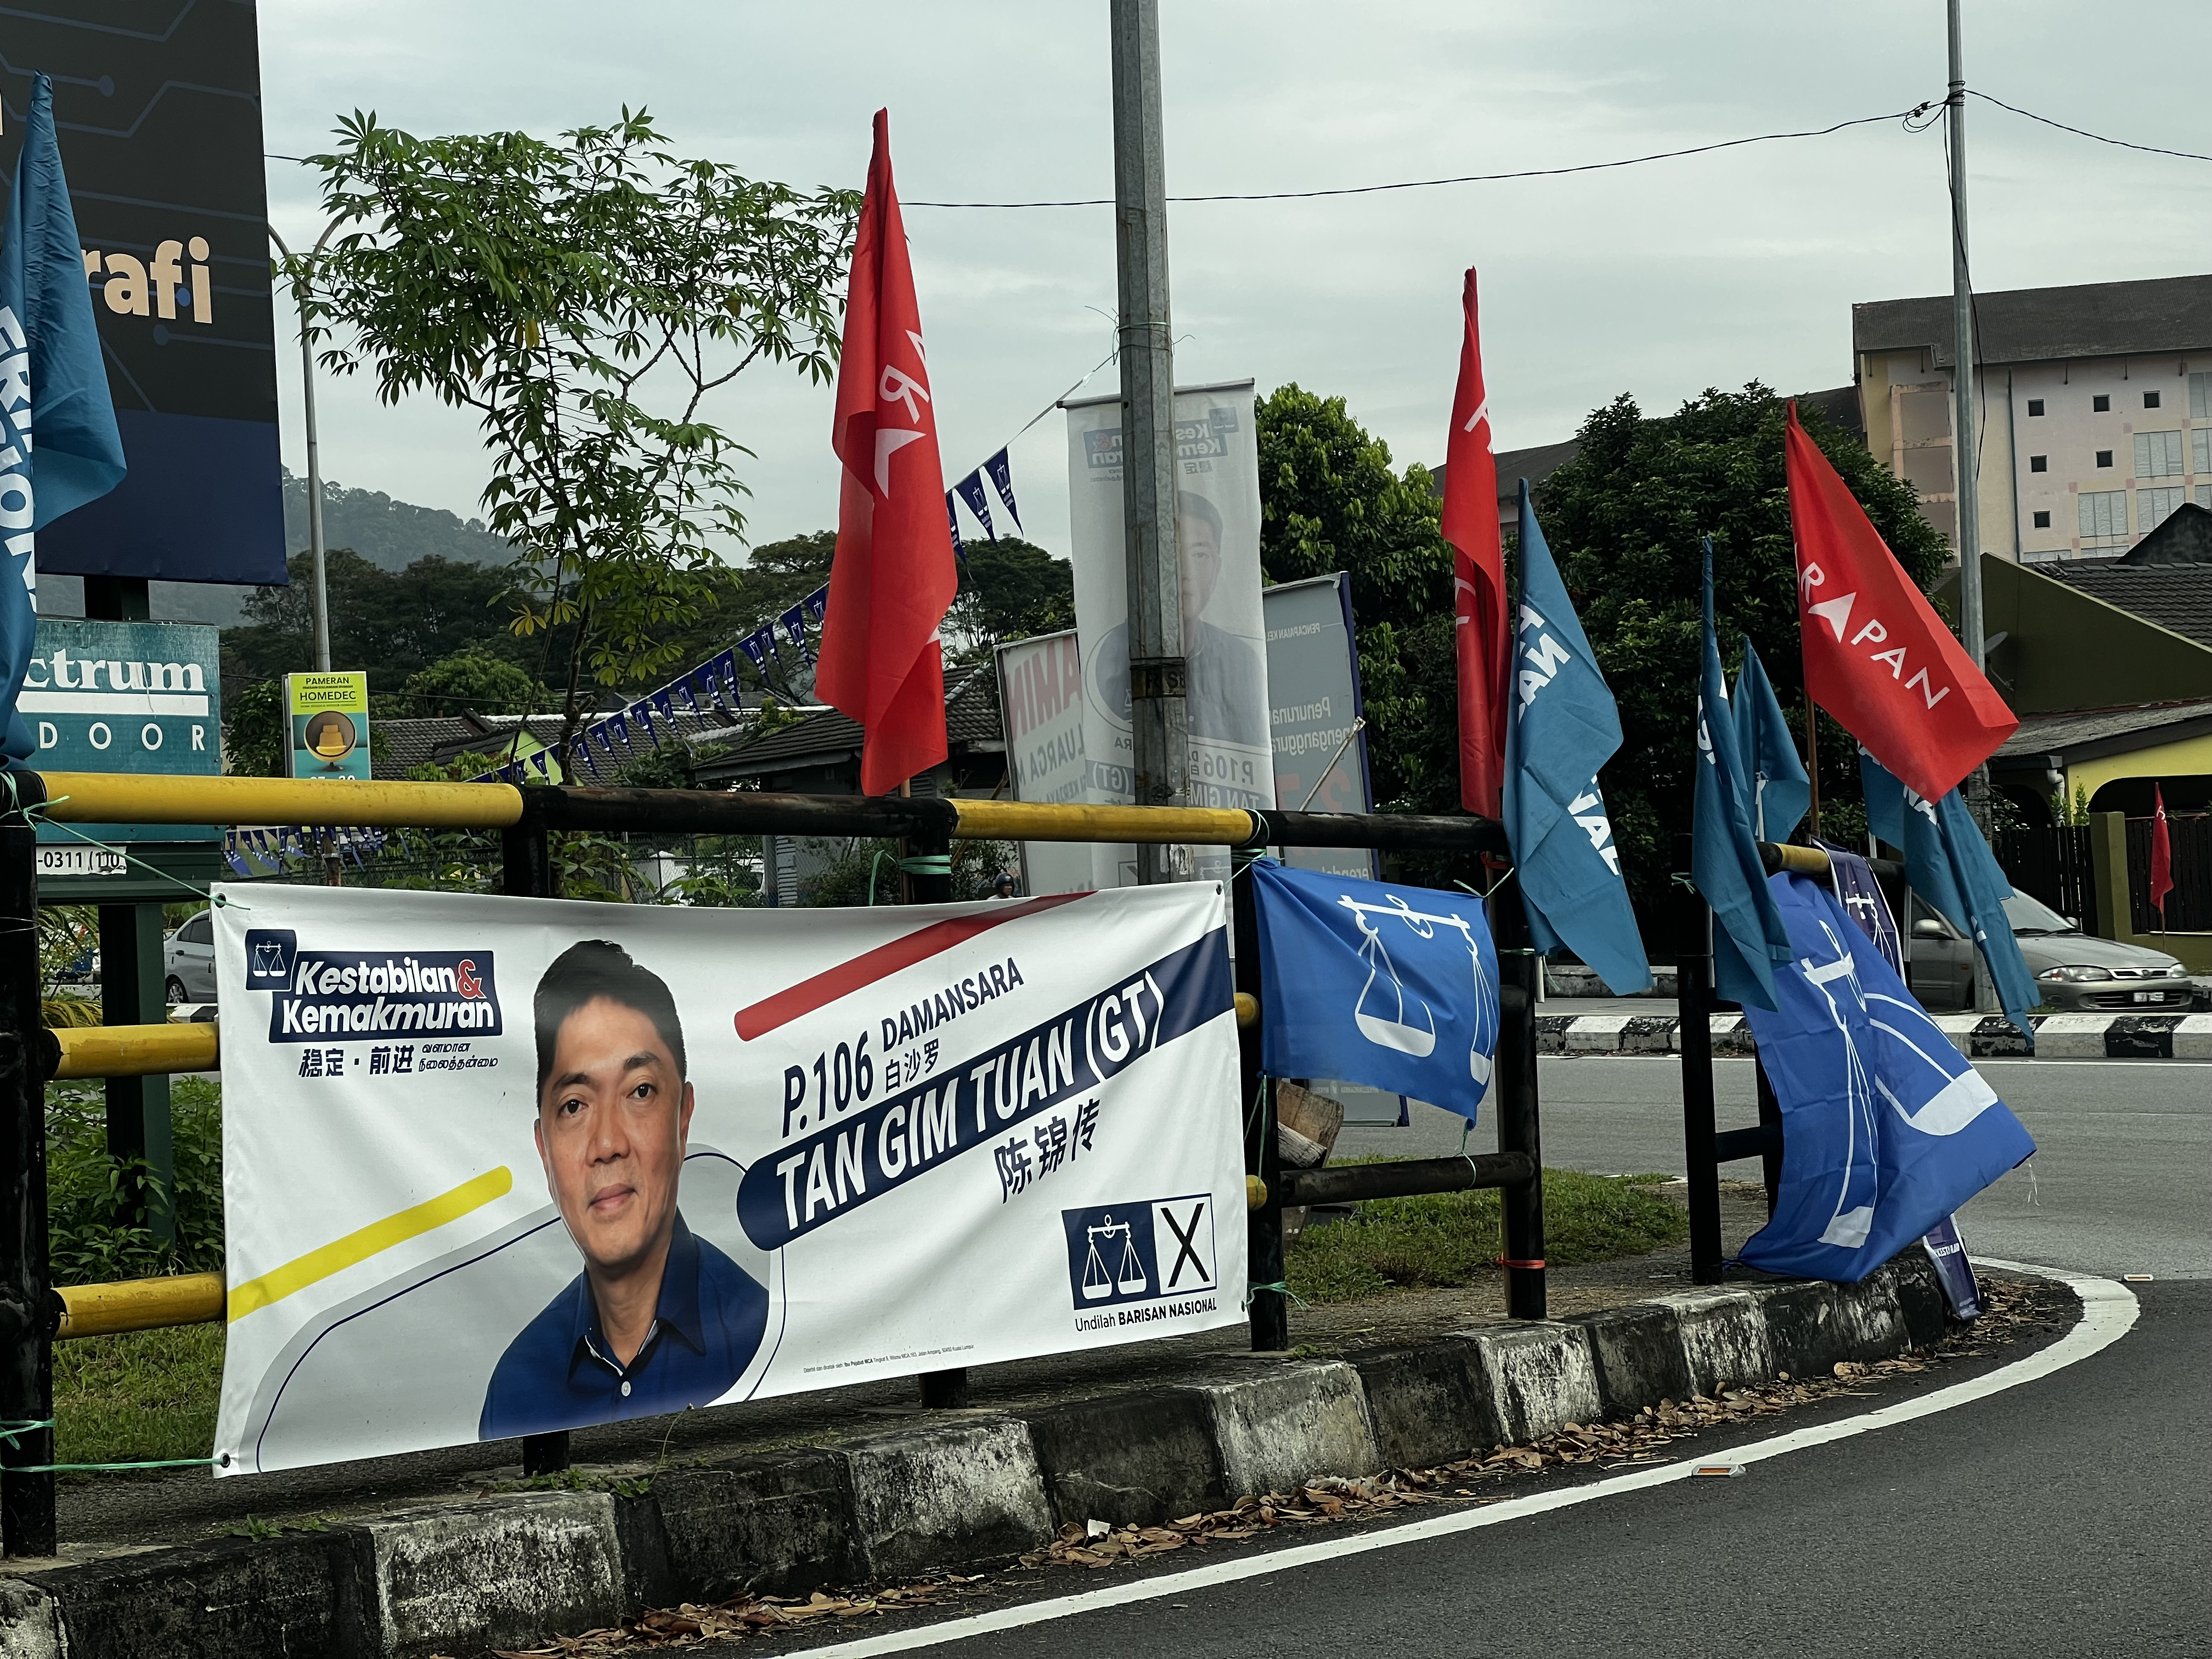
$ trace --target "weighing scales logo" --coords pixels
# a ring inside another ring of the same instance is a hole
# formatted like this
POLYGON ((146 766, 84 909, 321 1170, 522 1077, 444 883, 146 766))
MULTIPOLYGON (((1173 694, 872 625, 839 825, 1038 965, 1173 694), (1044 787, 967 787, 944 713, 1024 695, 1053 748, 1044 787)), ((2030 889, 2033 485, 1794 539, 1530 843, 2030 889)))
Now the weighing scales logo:
POLYGON ((354 1036, 400 1033, 466 1033, 500 1036, 502 1027, 491 951, 391 954, 299 950, 295 930, 248 929, 245 942, 246 988, 273 992, 269 1041, 302 1042, 354 1036))
POLYGON ((1212 1198, 1205 1194, 1063 1211, 1073 1306, 1079 1312, 1123 1304, 1164 1301, 1217 1289, 1212 1198))
POLYGON ((1395 893, 1387 904, 1363 902, 1346 895, 1336 902, 1352 915, 1360 939, 1357 952, 1368 974, 1353 1009, 1354 1025, 1369 1042, 1416 1059, 1427 1059, 1436 1048, 1437 1031, 1434 1011, 1427 1000, 1405 985, 1383 941, 1383 929, 1372 917, 1399 921, 1407 929, 1407 940, 1433 941, 1438 928, 1456 929, 1467 948, 1472 977, 1473 1026, 1468 1065, 1472 1080, 1486 1086, 1491 1079, 1498 1032, 1498 993, 1486 971, 1473 924, 1461 915, 1413 911, 1395 893))

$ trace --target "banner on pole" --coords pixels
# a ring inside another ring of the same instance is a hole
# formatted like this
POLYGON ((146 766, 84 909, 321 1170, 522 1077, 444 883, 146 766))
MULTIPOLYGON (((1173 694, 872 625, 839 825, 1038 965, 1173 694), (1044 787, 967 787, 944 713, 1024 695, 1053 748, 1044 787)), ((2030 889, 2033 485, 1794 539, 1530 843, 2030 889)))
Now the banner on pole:
MULTIPOLYGON (((1014 799, 1021 801, 1063 804, 1085 801, 1085 707, 1078 635, 1069 630, 1002 645, 997 652, 1008 765, 1014 799)), ((1024 892, 1033 895, 1085 891, 1094 886, 1092 848, 1086 843, 1020 842, 1024 892)))
MULTIPOLYGON (((1274 793, 1260 572, 1261 509, 1251 380, 1177 390, 1175 416, 1189 732, 1189 805, 1227 808, 1273 807, 1274 793)), ((1133 799, 1133 752, 1127 645, 1127 568, 1124 527, 1121 407, 1116 395, 1066 404, 1070 448, 1071 562, 1085 679, 1085 795, 1094 804, 1127 804, 1133 799)), ((1103 845, 1094 848, 1093 886, 1109 887, 1135 881, 1132 848, 1103 845)), ((1198 874, 1225 878, 1229 866, 1225 848, 1194 848, 1198 874)))
POLYGON ((1200 882, 1020 903, 734 913, 440 894, 271 887, 215 911, 228 1081, 224 1135, 229 1331, 216 1453, 228 1474, 406 1452, 1238 1324, 1247 1267, 1236 1042, 1222 890, 1200 882))
MULTIPOLYGON (((1276 805, 1289 809, 1337 813, 1364 813, 1373 809, 1365 732, 1358 724, 1363 714, 1348 576, 1337 574, 1267 587, 1262 593, 1276 805)), ((1285 866, 1371 879, 1377 873, 1374 853, 1364 848, 1297 848, 1283 849, 1285 866)))

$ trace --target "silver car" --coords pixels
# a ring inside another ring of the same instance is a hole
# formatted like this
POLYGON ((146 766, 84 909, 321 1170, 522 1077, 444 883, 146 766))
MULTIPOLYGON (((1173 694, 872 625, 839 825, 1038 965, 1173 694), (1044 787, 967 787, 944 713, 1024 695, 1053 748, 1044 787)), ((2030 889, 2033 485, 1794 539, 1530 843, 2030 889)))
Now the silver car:
MULTIPOLYGON (((2026 895, 2015 894, 2002 904, 2043 1004, 2063 1011, 2183 1012, 2191 1007, 2195 992, 2186 966, 2166 952, 2084 934, 2076 922, 2026 895)), ((1966 937, 1915 895, 1911 902, 1911 933, 1908 983, 1923 1006, 1935 1011, 1971 1009, 1973 993, 1973 949, 1966 937)))
POLYGON ((163 950, 167 1000, 170 1005, 213 1000, 216 994, 210 911, 204 911, 184 922, 168 936, 163 950))

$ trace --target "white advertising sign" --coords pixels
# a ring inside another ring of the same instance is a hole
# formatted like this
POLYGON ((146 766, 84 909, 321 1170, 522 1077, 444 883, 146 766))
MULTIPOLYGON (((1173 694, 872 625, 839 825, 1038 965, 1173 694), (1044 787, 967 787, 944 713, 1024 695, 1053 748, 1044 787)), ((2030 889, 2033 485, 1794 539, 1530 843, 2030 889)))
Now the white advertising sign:
MULTIPOLYGON (((1354 726, 1362 711, 1347 577, 1337 574, 1266 588, 1263 595, 1277 805, 1288 809, 1336 813, 1366 813, 1373 809, 1364 731, 1354 726)), ((1292 848, 1283 853, 1284 863, 1297 867, 1371 879, 1376 875, 1374 854, 1363 848, 1292 848)))
POLYGON ((215 910, 225 1077, 224 1150, 229 1328, 216 1453, 231 1475, 404 1452, 1214 1328, 1240 1322, 1247 1267, 1236 1042, 1223 894, 1209 882, 1009 903, 740 912, 264 885, 215 910))
MULTIPOLYGON (((1191 805, 1264 808, 1275 803, 1260 581, 1261 509, 1251 380, 1178 390, 1175 398, 1191 805)), ((1119 398, 1068 403, 1072 564, 1085 686, 1085 800, 1108 804, 1132 801, 1133 757, 1127 644, 1127 594, 1119 398)), ((1103 846, 1095 848, 1094 886, 1109 887, 1135 881, 1133 849, 1103 846)), ((1201 874, 1226 874, 1225 849, 1196 848, 1201 874)))
MULTIPOLYGON (((1085 702, 1077 633, 1071 629, 1000 646, 997 652, 1011 783, 1015 799, 1023 802, 1073 803, 1086 800, 1084 738, 1085 702)), ((1046 894, 1087 890, 1094 886, 1092 848, 1085 842, 1023 842, 1024 891, 1046 894)))

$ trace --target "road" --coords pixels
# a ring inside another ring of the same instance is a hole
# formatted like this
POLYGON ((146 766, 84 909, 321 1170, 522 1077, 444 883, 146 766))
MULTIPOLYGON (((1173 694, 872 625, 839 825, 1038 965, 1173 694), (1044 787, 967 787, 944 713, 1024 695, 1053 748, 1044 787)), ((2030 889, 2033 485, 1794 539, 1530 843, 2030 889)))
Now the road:
MULTIPOLYGON (((1049 1650, 1163 1659, 1277 1656, 1322 1647, 1434 1659, 1474 1655, 1705 1656, 1719 1652, 1881 1659, 1892 1656, 2212 1656, 2212 1578, 2201 1565, 2209 1520, 2195 1428, 2212 1408, 2212 1068, 2178 1063, 1986 1061, 1984 1070, 2039 1141, 2033 1176, 2008 1176, 1961 1218, 1975 1251, 2111 1275, 2142 1273, 2139 1322, 2102 1350, 2018 1385, 1923 1417, 1750 1464, 1742 1477, 1596 1492, 1585 1501, 1436 1538, 1404 1528, 1382 1545, 1220 1583, 1164 1567, 1117 1583, 1144 1599, 1097 1607, 1083 1600, 1102 1575, 1036 1589, 1043 1621, 973 1632, 958 1621, 817 1650, 862 1656, 927 1643, 955 1659, 1005 1659, 1049 1650)), ((1656 1059, 1561 1059, 1541 1066, 1546 1162, 1607 1172, 1681 1170, 1677 1062, 1656 1059)), ((1342 1151, 1417 1155, 1458 1150, 1459 1121, 1435 1112, 1402 1129, 1347 1129, 1342 1151)), ((1723 1127, 1753 1120, 1751 1062, 1717 1061, 1723 1127)), ((1864 1419, 1897 1396, 1885 1392, 1833 1407, 1864 1419)))
MULTIPOLYGON (((2040 1150, 2027 1166, 2007 1176, 1961 1212, 1960 1226, 1974 1253, 2110 1274, 2148 1272, 2163 1278, 2212 1276, 2212 1063, 2146 1061, 1981 1060, 1977 1066, 2033 1134, 2040 1150)), ((1539 1063, 1542 1131, 1547 1164, 1601 1172, 1683 1172, 1679 1060, 1656 1057, 1547 1058, 1539 1063)), ((1441 1110, 1415 1106, 1413 1124, 1403 1129, 1347 1128, 1339 1143, 1341 1153, 1421 1156, 1459 1151, 1462 1121, 1441 1110)), ((1715 1060, 1720 1127, 1746 1127, 1756 1121, 1753 1062, 1748 1058, 1715 1060)), ((1759 1179, 1758 1162, 1746 1161, 1728 1172, 1747 1181, 1759 1179)), ((1495 1139, 1488 1127, 1478 1128, 1473 1145, 1489 1150, 1495 1139)))

